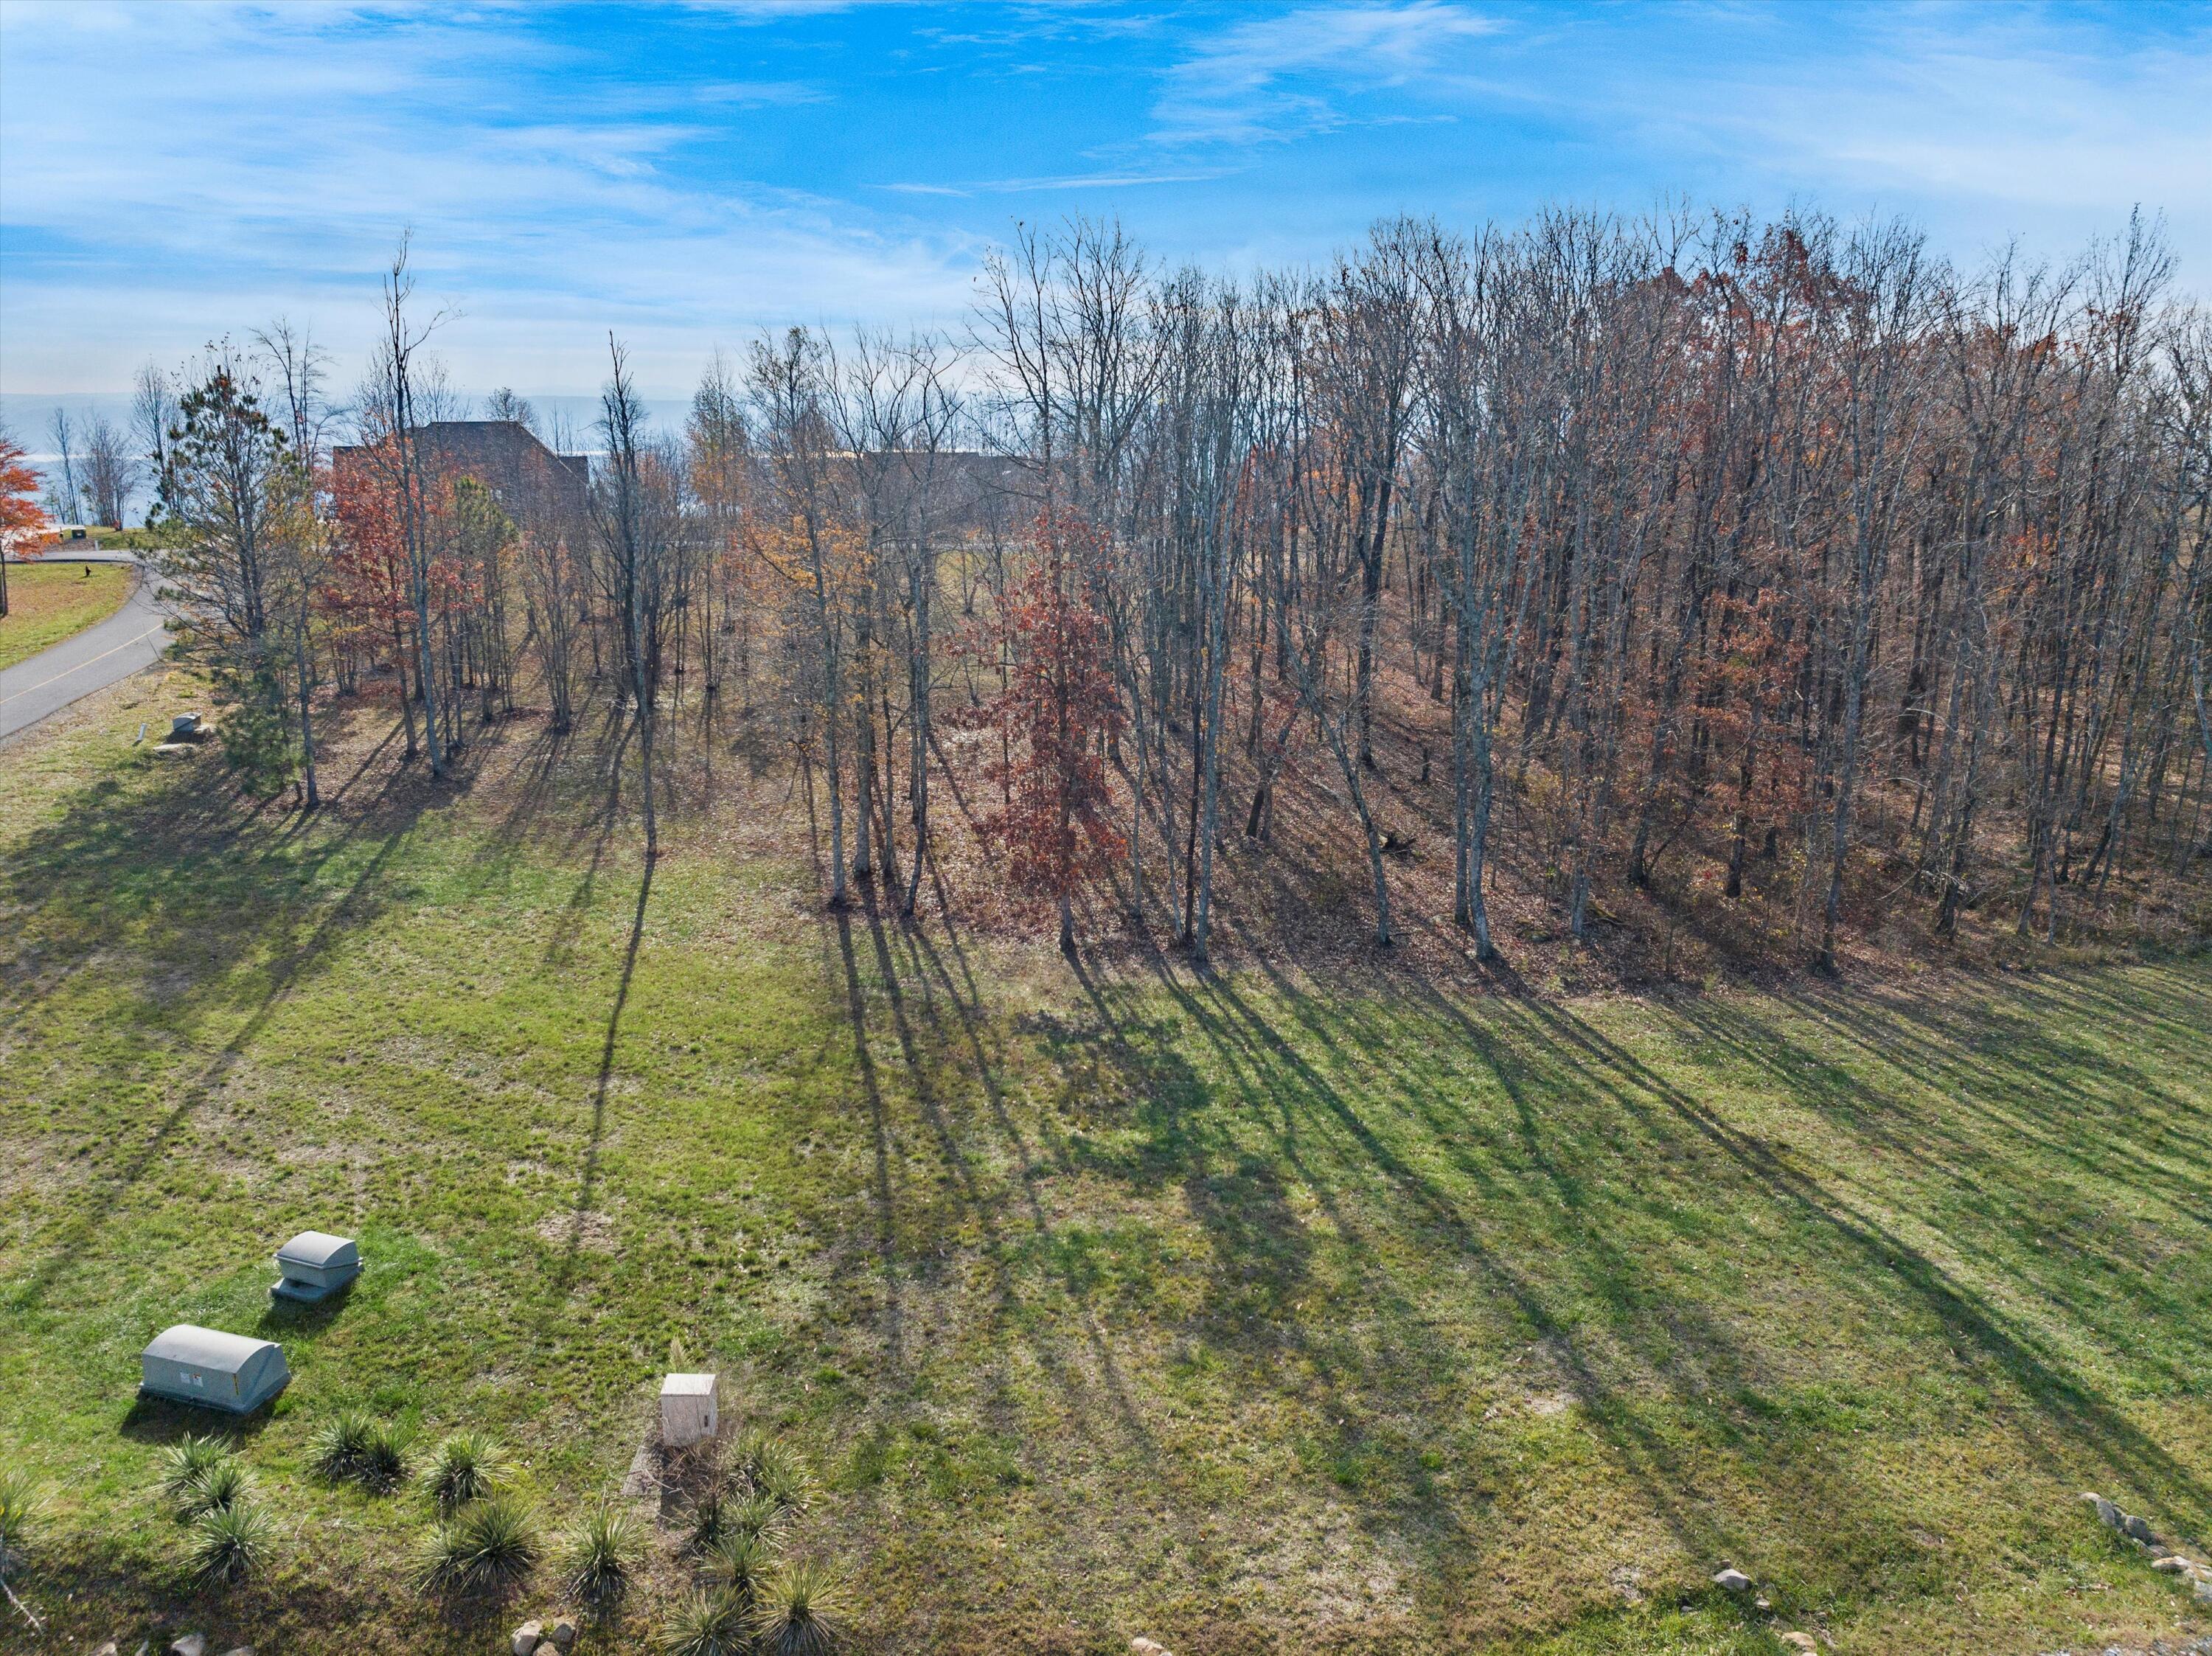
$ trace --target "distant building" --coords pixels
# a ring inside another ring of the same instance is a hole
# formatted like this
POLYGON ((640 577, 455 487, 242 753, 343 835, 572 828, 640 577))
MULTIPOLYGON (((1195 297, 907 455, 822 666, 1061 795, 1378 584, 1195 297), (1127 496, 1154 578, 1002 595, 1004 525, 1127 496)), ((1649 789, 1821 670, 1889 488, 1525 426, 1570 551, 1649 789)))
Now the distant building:
MULTIPOLYGON (((417 428, 417 448, 428 469, 447 478, 470 477, 488 489, 509 515, 521 525, 580 519, 586 507, 590 479, 589 458, 556 453, 518 421, 437 421, 417 428)), ((333 451, 333 467, 342 475, 363 464, 363 448, 341 446, 333 451)))

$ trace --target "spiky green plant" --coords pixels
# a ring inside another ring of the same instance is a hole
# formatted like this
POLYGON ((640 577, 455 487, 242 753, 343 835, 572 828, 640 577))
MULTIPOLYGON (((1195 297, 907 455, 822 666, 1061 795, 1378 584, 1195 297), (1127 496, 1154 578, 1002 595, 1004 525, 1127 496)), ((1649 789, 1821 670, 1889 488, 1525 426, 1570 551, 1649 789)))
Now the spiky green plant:
POLYGON ((833 1656, 842 1642, 845 1611, 842 1585, 824 1566, 803 1561, 763 1580, 750 1623, 761 1656, 833 1656))
POLYGON ((750 1445, 744 1471, 753 1489, 773 1498, 781 1507, 794 1513, 803 1509, 811 1495, 811 1478, 802 1459, 787 1445, 776 1438, 763 1436, 750 1445))
POLYGON ((46 1492, 26 1466, 16 1465, 0 1468, 0 1580, 21 1556, 31 1535, 41 1521, 47 1501, 46 1492))
POLYGON ((407 1453, 412 1434, 398 1422, 379 1421, 373 1423, 362 1441, 354 1474, 363 1487, 375 1493, 386 1493, 405 1479, 409 1471, 407 1453))
POLYGON ((586 1513, 569 1535, 562 1574, 563 1586, 586 1605, 603 1606, 618 1600, 628 1589, 638 1545, 639 1526, 634 1514, 626 1508, 604 1500, 586 1513))
POLYGON ((687 1549, 696 1555, 712 1554, 731 1531, 733 1515, 744 1493, 719 1477, 708 1483, 691 1498, 687 1520, 689 1532, 687 1549))
POLYGON ((422 1556, 422 1581, 425 1589, 459 1594, 499 1592, 519 1584, 534 1570, 543 1553, 533 1516, 528 1507, 510 1495, 495 1495, 463 1508, 428 1538, 422 1556))
POLYGON ((366 1445, 377 1423, 365 1410, 343 1408, 316 1429, 309 1442, 310 1458, 314 1468, 327 1479, 338 1480, 354 1476, 359 1469, 366 1445))
POLYGON ((233 1445, 228 1439, 188 1433, 161 1452, 163 1488, 173 1497, 183 1498, 191 1487, 209 1470, 228 1460, 233 1453, 233 1445))
POLYGON ((441 1509, 449 1512, 489 1495, 507 1471, 507 1461, 499 1444, 489 1435, 475 1429, 465 1429, 446 1436, 434 1451, 426 1476, 431 1495, 441 1509))
POLYGON ((665 1623, 658 1646, 662 1656, 750 1656, 752 1646, 749 1604, 726 1587, 718 1586, 691 1594, 671 1613, 665 1623))
POLYGON ((787 1527, 791 1515, 789 1509, 772 1494, 759 1490, 728 1504, 724 1520, 726 1532, 743 1534, 773 1544, 787 1527))
POLYGON ((190 1521, 208 1512, 227 1509, 238 1504, 246 1495, 252 1483, 245 1471, 234 1459, 224 1459, 204 1468, 185 1484, 178 1497, 180 1517, 190 1521))
POLYGON ((775 1550, 774 1544, 754 1533, 734 1528, 725 1533, 712 1552, 712 1567, 727 1590, 743 1599, 748 1608, 757 1601, 759 1584, 772 1564, 775 1550))
POLYGON ((193 1520, 187 1562, 198 1583, 208 1586, 241 1582, 264 1565, 274 1542, 274 1524, 264 1509, 251 1500, 240 1500, 228 1506, 204 1511, 193 1520))

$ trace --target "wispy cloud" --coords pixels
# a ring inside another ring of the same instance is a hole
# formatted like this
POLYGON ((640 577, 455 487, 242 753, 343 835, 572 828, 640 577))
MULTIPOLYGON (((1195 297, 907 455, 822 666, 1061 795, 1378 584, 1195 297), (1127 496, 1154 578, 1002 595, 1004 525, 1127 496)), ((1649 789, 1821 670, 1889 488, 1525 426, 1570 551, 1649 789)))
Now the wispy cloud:
POLYGON ((1498 33, 1501 23, 1443 0, 1405 0, 1405 3, 1305 7, 1284 15, 1241 22, 1203 44, 1172 70, 1153 112, 1158 137, 1175 143, 1240 143, 1285 139, 1333 127, 1346 119, 1342 99, 1346 92, 1402 87, 1429 76, 1474 40, 1498 33))

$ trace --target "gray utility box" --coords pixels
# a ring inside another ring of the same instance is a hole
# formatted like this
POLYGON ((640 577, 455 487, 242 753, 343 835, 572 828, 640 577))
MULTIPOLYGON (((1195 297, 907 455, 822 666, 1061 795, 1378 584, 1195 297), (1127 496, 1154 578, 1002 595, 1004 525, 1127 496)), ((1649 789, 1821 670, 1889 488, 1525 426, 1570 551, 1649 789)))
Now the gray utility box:
POLYGON ((298 1301, 316 1301, 344 1287, 361 1273, 362 1265, 357 1247, 353 1240, 318 1231, 307 1231, 295 1236, 281 1247, 275 1257, 282 1278, 270 1290, 274 1295, 298 1301))
POLYGON ((250 1413, 283 1390, 290 1375, 282 1350, 276 1344, 190 1325, 177 1325, 160 1333, 142 1354, 143 1394, 166 1398, 237 1414, 250 1413))

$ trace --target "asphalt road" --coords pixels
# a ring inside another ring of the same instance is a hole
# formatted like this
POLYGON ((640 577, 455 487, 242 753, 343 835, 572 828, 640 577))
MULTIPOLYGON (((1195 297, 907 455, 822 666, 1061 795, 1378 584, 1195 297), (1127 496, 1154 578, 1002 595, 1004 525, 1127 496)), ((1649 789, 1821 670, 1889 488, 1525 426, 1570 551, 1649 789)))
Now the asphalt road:
MULTIPOLYGON (((154 597, 156 582, 143 572, 130 597, 111 617, 0 673, 0 742, 43 720, 80 699, 156 663, 167 640, 163 624, 166 612, 154 597)), ((56 557, 50 561, 62 565, 72 560, 56 557)))

